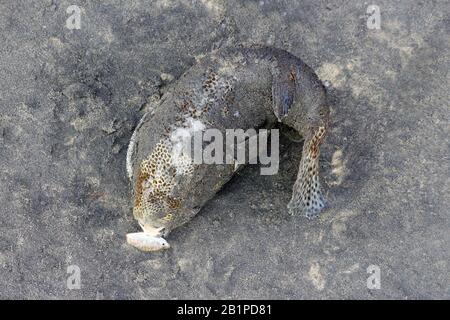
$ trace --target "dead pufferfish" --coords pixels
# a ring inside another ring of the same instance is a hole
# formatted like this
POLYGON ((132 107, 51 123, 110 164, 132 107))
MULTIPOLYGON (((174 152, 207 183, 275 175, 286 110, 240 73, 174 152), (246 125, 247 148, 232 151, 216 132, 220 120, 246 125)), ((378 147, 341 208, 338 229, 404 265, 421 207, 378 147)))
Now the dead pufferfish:
POLYGON ((228 129, 272 128, 278 121, 293 128, 305 139, 297 179, 293 187, 292 197, 287 207, 290 214, 302 214, 309 218, 317 216, 326 204, 319 179, 319 147, 327 132, 329 121, 329 108, 326 101, 325 88, 312 69, 297 57, 283 50, 271 47, 252 45, 217 50, 203 57, 171 86, 152 110, 143 116, 133 133, 127 152, 127 173, 133 186, 134 196, 133 214, 143 231, 127 234, 127 243, 143 251, 155 251, 171 247, 164 238, 173 229, 184 224, 197 214, 205 203, 214 196, 236 171, 237 163, 211 164, 195 163, 189 155, 175 156, 174 150, 178 148, 180 136, 189 135, 212 128, 224 133, 228 129))

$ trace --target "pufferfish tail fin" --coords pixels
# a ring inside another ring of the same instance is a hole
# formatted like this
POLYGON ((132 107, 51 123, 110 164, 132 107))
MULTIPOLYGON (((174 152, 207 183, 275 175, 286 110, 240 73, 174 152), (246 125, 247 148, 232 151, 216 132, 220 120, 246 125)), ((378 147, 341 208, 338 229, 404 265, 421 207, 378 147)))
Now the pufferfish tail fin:
POLYGON ((326 204, 319 178, 319 145, 323 140, 326 133, 325 127, 319 127, 317 130, 307 137, 304 143, 301 162, 300 163, 297 179, 294 185, 292 197, 288 205, 288 209, 291 214, 303 213, 308 218, 313 218, 317 216, 325 206, 326 204))

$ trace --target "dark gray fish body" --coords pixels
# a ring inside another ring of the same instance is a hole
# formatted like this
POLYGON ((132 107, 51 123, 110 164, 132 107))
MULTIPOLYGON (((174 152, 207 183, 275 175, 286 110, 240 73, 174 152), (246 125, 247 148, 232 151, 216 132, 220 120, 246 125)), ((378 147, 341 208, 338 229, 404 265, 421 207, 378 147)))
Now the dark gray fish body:
MULTIPOLYGON (((317 215, 325 205, 318 178, 318 164, 319 146, 325 135, 328 125, 329 110, 326 103, 324 87, 313 71, 298 58, 283 50, 260 46, 252 46, 217 50, 201 59, 198 64, 189 69, 164 95, 156 109, 142 118, 131 139, 127 157, 127 170, 134 189, 134 200, 133 213, 146 234, 158 238, 190 220, 201 208, 236 172, 236 164, 195 164, 190 157, 180 157, 174 153, 179 146, 182 137, 215 128, 224 134, 227 129, 244 129, 272 128, 278 120, 296 129, 305 139, 298 178, 294 186, 292 199, 288 206, 290 213, 302 213, 309 217, 317 215)), ((146 251, 146 244, 136 245, 136 241, 128 241, 138 248, 146 251)))

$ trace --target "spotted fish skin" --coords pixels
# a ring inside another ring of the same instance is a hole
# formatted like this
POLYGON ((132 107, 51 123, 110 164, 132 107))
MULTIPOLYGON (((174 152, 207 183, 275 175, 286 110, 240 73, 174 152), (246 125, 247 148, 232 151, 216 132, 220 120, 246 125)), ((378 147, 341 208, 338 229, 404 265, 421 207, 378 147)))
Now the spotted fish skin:
POLYGON ((201 59, 185 73, 169 88, 155 108, 143 117, 134 132, 129 145, 127 157, 127 171, 134 190, 133 213, 143 230, 162 230, 160 235, 166 235, 172 230, 190 220, 201 208, 235 173, 235 164, 193 164, 191 159, 174 159, 174 150, 179 142, 179 133, 193 133, 213 128, 225 133, 226 129, 272 128, 278 121, 290 126, 300 133, 305 139, 298 176, 293 188, 292 199, 288 205, 289 213, 315 217, 326 206, 319 178, 319 167, 318 162, 321 144, 328 130, 329 114, 324 87, 312 69, 298 58, 284 50, 263 46, 239 46, 214 51, 201 59))

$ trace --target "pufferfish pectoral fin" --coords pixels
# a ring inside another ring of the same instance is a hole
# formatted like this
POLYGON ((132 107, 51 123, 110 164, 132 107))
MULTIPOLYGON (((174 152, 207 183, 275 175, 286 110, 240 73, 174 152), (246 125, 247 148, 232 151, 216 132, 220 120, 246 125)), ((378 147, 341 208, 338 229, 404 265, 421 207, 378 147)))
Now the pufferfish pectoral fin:
POLYGON ((133 132, 128 145, 126 157, 126 169, 129 180, 131 183, 133 180, 133 175, 134 159, 136 150, 137 142, 137 135, 140 128, 144 122, 147 117, 148 113, 146 113, 140 120, 133 132))
POLYGON ((294 102, 296 87, 295 81, 296 77, 296 73, 294 69, 290 70, 286 68, 282 68, 284 69, 278 75, 274 76, 272 87, 272 91, 273 109, 275 114, 280 121, 282 117, 287 115, 292 106, 294 102))
POLYGON ((133 181, 133 169, 135 165, 134 161, 137 149, 138 143, 137 144, 138 139, 138 135, 139 131, 145 122, 151 120, 154 115, 154 109, 160 105, 158 104, 153 104, 151 110, 144 114, 138 123, 133 132, 128 145, 126 157, 126 169, 128 178, 130 182, 133 181))

